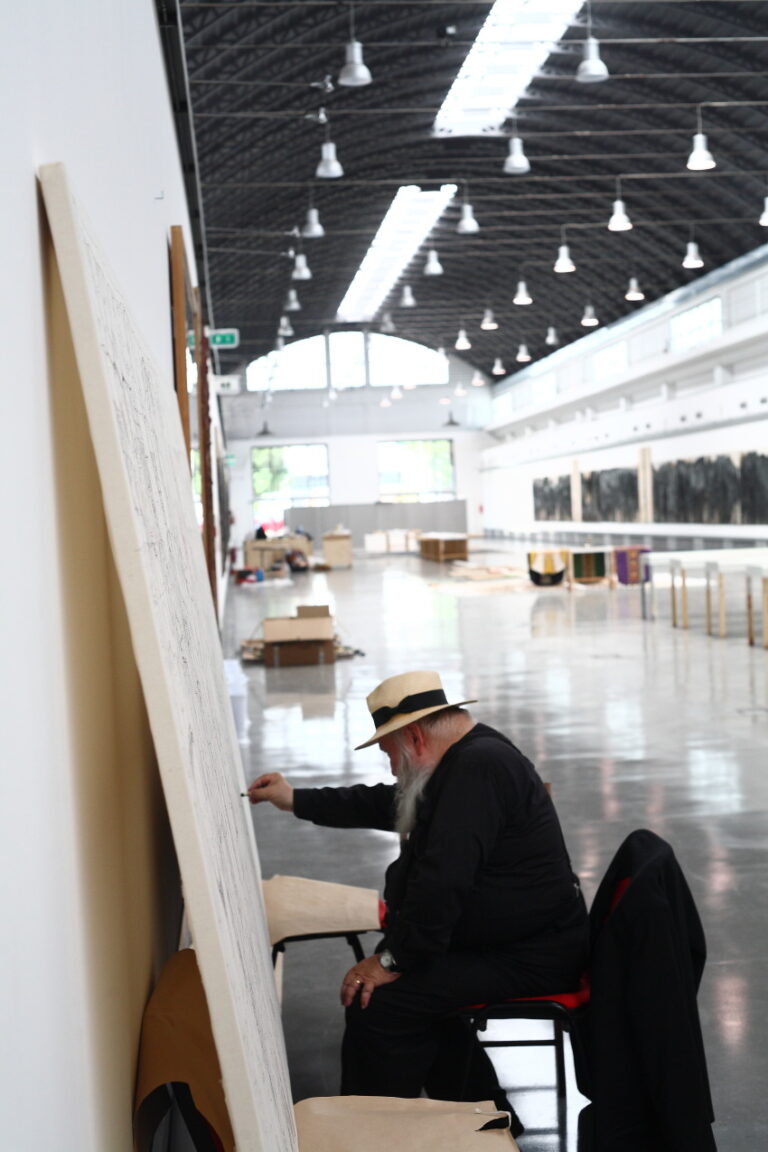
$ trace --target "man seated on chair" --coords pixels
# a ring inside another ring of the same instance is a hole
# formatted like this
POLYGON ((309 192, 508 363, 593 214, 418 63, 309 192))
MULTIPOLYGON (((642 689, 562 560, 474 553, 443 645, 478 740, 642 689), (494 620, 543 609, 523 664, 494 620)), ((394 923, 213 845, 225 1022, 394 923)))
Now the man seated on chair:
POLYGON ((437 672, 414 672, 386 679, 367 699, 376 732, 358 748, 377 743, 388 758, 397 783, 330 788, 293 788, 278 772, 262 775, 249 786, 251 803, 266 802, 322 826, 395 830, 403 837, 400 857, 387 869, 384 896, 387 907, 385 934, 377 953, 355 964, 342 980, 341 1001, 347 1010, 342 1051, 342 1094, 417 1097, 423 1091, 436 1100, 494 1100, 499 1108, 510 1109, 489 1058, 478 1043, 471 1051, 467 1026, 458 1014, 464 1006, 575 989, 587 962, 587 914, 551 798, 530 761, 502 734, 472 718, 464 706, 473 700, 449 704, 437 672))

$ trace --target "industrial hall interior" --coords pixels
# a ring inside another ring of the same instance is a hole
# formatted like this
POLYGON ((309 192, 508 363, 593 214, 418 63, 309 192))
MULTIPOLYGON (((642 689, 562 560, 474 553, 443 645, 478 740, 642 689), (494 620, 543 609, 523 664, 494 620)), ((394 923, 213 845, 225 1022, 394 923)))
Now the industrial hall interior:
POLYGON ((767 948, 768 940, 768 0, 44 0, 16 7, 2 65, 5 347, 26 363, 6 374, 2 588, 2 1077, 3 1146, 23 1152, 659 1152, 754 1152, 768 1146, 767 948))

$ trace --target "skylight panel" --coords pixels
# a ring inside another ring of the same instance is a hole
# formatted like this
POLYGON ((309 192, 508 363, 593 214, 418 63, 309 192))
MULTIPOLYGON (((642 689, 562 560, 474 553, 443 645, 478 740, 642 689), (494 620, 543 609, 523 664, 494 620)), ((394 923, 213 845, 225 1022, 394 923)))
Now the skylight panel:
POLYGON ((437 135, 485 135, 499 131, 525 89, 570 25, 582 5, 570 0, 496 0, 476 38, 434 121, 433 130, 437 135))
POLYGON ((425 191, 414 185, 403 186, 399 188, 355 276, 338 308, 337 319, 344 322, 361 322, 371 320, 404 269, 422 244, 457 191, 456 184, 444 184, 439 190, 425 191))

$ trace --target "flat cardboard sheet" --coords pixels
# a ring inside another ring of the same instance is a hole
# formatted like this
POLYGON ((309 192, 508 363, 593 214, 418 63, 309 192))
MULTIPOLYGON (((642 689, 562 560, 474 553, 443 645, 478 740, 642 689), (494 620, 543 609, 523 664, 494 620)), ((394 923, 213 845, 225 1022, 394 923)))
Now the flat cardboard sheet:
POLYGON ((161 376, 135 327, 129 305, 118 288, 70 190, 63 164, 43 165, 39 175, 60 273, 102 490, 106 520, 126 608, 184 887, 184 893, 238 1152, 295 1152, 297 1146, 285 1050, 273 975, 250 810, 241 797, 245 784, 209 583, 193 506, 190 475, 172 381, 161 376))
POLYGON ((271 945, 289 936, 306 935, 330 932, 374 931, 379 929, 379 899, 377 891, 357 887, 290 876, 277 875, 262 883, 271 945))
POLYGON ((479 1131, 486 1123, 503 1120, 508 1114, 497 1111, 493 1102, 469 1103, 453 1103, 430 1100, 348 1096, 306 1099, 296 1104, 295 1111, 299 1140, 299 1152, 520 1152, 508 1128, 479 1131))

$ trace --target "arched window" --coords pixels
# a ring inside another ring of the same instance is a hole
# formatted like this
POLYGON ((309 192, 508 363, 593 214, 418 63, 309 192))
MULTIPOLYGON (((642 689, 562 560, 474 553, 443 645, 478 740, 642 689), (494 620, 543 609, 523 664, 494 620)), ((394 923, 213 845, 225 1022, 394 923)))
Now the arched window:
POLYGON ((413 388, 423 385, 448 384, 448 360, 446 356, 413 341, 377 333, 365 334, 359 331, 330 333, 326 350, 326 337, 321 335, 299 340, 252 362, 246 372, 248 391, 277 391, 326 388, 330 386, 339 391, 365 386, 368 378, 372 387, 391 388, 396 383, 402 388, 413 388), (330 381, 328 371, 327 350, 330 358, 330 381))

